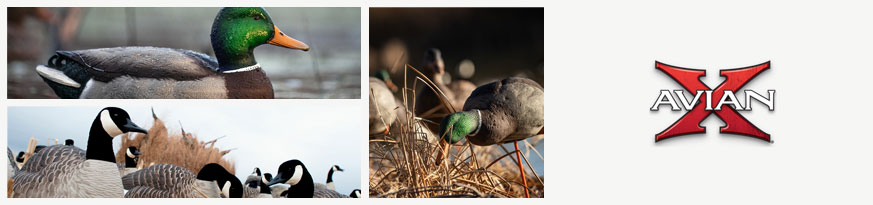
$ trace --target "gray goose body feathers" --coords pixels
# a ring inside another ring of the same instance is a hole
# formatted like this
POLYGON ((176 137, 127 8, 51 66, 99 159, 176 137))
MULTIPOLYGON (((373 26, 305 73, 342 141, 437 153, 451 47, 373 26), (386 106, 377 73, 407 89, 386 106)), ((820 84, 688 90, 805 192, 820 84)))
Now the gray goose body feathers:
POLYGON ((13 191, 13 197, 22 198, 40 197, 45 198, 101 198, 110 197, 119 198, 123 196, 122 186, 112 149, 112 140, 115 136, 132 131, 146 133, 144 129, 137 126, 131 121, 127 112, 119 108, 107 107, 100 111, 92 124, 89 134, 87 152, 74 146, 58 145, 46 147, 38 152, 25 163, 19 173, 14 176, 13 191))
POLYGON ((25 163, 20 172, 16 174, 13 189, 15 198, 94 198, 119 198, 123 196, 123 191, 119 177, 110 177, 119 175, 116 163, 97 160, 87 160, 85 151, 77 147, 61 145, 47 147, 38 152, 25 163))
POLYGON ((124 197, 127 198, 218 198, 225 197, 240 198, 243 192, 241 183, 219 165, 215 164, 207 164, 196 176, 189 170, 181 167, 169 164, 157 164, 130 174, 122 178, 124 188, 128 190, 124 197))

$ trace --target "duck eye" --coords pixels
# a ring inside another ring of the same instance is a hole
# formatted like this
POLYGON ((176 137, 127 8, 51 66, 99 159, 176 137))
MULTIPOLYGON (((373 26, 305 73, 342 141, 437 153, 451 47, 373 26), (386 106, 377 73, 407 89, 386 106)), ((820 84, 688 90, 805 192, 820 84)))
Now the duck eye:
POLYGON ((254 20, 260 20, 260 16, 254 16, 254 20))

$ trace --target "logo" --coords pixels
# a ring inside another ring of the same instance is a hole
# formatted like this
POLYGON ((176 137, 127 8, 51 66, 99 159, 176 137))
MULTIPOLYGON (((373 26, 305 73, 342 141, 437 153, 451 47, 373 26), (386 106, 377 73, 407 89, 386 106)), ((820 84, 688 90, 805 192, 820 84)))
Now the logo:
POLYGON ((679 90, 661 90, 654 104, 650 110, 658 112, 660 105, 669 105, 673 111, 681 111, 680 106, 688 112, 666 129, 654 136, 656 142, 673 137, 690 134, 705 133, 705 129, 698 124, 713 113, 727 125, 720 128, 720 133, 737 134, 752 137, 772 143, 771 136, 750 122, 737 111, 752 111, 752 99, 766 105, 770 111, 774 111, 775 101, 775 90, 766 90, 766 97, 759 93, 752 90, 741 90, 745 97, 741 102, 736 95, 742 87, 761 73, 770 69, 770 62, 742 68, 720 70, 718 74, 726 78, 722 83, 713 89, 703 83, 699 78, 706 75, 706 70, 702 70, 678 67, 656 61, 655 67, 670 77, 686 90, 679 90), (684 91, 694 95, 693 99, 687 100, 684 91))

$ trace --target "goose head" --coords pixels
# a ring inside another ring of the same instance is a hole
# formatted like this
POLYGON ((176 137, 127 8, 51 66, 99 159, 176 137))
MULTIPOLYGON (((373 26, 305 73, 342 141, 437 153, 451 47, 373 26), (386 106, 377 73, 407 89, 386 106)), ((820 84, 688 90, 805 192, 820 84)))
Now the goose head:
POLYGON ((288 191, 289 191, 288 195, 291 197, 311 198, 314 185, 310 174, 301 161, 295 159, 287 161, 281 164, 275 176, 268 184, 268 186, 273 187, 273 185, 281 184, 285 184, 289 186, 288 191), (296 191, 298 192, 291 193, 291 192, 296 191))
POLYGON ((331 170, 336 171, 341 171, 339 172, 345 171, 337 165, 333 165, 331 169, 331 170))
POLYGON ((211 163, 204 166, 197 175, 197 180, 210 181, 214 182, 217 184, 222 195, 229 198, 241 198, 243 195, 243 185, 234 175, 230 173, 220 165, 215 163, 211 163))
POLYGON ((359 189, 354 189, 350 194, 349 196, 352 198, 360 198, 361 194, 361 190, 359 189))
POLYGON ((66 139, 64 145, 70 146, 74 146, 74 140, 72 139, 66 139))
MULTIPOLYGON (((120 108, 114 107, 107 107, 100 111, 100 112, 95 120, 94 124, 99 126, 105 134, 112 138, 119 135, 130 132, 137 132, 147 134, 146 130, 136 125, 130 118, 129 114, 124 110, 120 108)), ((98 133, 92 133, 92 135, 98 133)))
POLYGON ((450 144, 454 144, 462 139, 466 136, 475 136, 477 133, 482 121, 480 110, 473 110, 469 111, 459 112, 445 116, 440 124, 439 135, 443 140, 450 144))
POLYGON ((253 53, 254 48, 266 43, 287 48, 308 51, 310 46, 287 35, 276 26, 265 9, 261 7, 227 7, 220 10, 214 20, 211 31, 211 42, 217 59, 219 63, 219 71, 225 72, 256 65, 257 63, 254 58, 253 53))
POLYGON ((137 167, 138 158, 142 153, 134 146, 129 146, 125 154, 125 167, 129 168, 133 168, 137 167))

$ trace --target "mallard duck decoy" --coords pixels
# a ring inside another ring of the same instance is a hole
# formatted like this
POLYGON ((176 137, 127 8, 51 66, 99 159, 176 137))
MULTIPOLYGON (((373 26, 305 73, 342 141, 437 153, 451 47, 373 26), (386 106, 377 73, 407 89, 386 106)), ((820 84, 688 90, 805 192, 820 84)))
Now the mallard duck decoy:
POLYGON ((103 197, 120 198, 124 194, 121 180, 112 147, 112 139, 116 136, 129 132, 148 133, 145 129, 139 127, 132 122, 127 112, 122 109, 113 107, 108 107, 101 110, 93 122, 90 130, 86 151, 74 146, 59 145, 49 146, 38 152, 26 162, 20 171, 15 175, 13 189, 14 193, 13 197, 20 198, 42 197, 51 198, 90 198, 103 197))
POLYGON ((222 8, 214 20, 210 37, 216 60, 204 54, 188 50, 168 48, 144 47, 122 47, 67 51, 57 51, 55 55, 49 59, 48 64, 37 66, 36 71, 60 98, 274 98, 274 93, 270 81, 255 59, 253 53, 254 48, 265 43, 288 48, 309 51, 309 46, 288 36, 276 27, 264 8, 246 7, 248 8, 222 8))
POLYGON ((243 195, 243 185, 234 175, 230 173, 220 165, 213 163, 203 166, 196 176, 188 169, 174 165, 168 164, 156 164, 130 174, 122 178, 124 188, 129 191, 123 196, 126 198, 222 198, 226 197, 231 198, 241 198, 243 195))
POLYGON ((368 95, 369 103, 369 135, 378 134, 388 134, 391 125, 396 121, 398 117, 395 110, 398 106, 392 93, 383 81, 374 77, 369 77, 369 86, 371 90, 371 95, 368 95))
POLYGON ((287 190, 281 191, 280 196, 290 198, 348 198, 348 196, 343 195, 335 191, 327 189, 321 189, 315 188, 312 178, 305 166, 301 161, 295 159, 284 162, 281 164, 277 173, 268 185, 273 188, 273 193, 276 193, 277 189, 273 187, 287 186, 287 190))
MULTIPOLYGON (((433 82, 437 89, 444 94, 443 99, 451 103, 456 111, 461 108, 454 98, 455 96, 451 89, 443 82, 443 75, 445 74, 444 63, 439 49, 431 48, 425 52, 423 67, 422 72, 433 82)), ((420 91, 416 93, 415 102, 415 115, 432 121, 437 121, 444 115, 449 113, 449 111, 445 109, 441 100, 433 90, 426 86, 424 86, 420 91)), ((437 127, 431 127, 434 131, 437 127)))
MULTIPOLYGON (((484 85, 477 88, 466 101, 462 112, 453 113, 443 118, 440 125, 439 136, 443 136, 444 156, 447 151, 447 143, 455 143, 466 137, 470 143, 483 146, 514 142, 516 150, 516 156, 526 193, 529 197, 522 167, 517 141, 525 139, 536 135, 544 129, 544 88, 531 79, 511 77, 484 85)), ((442 159, 438 159, 436 163, 440 163, 442 159)))

